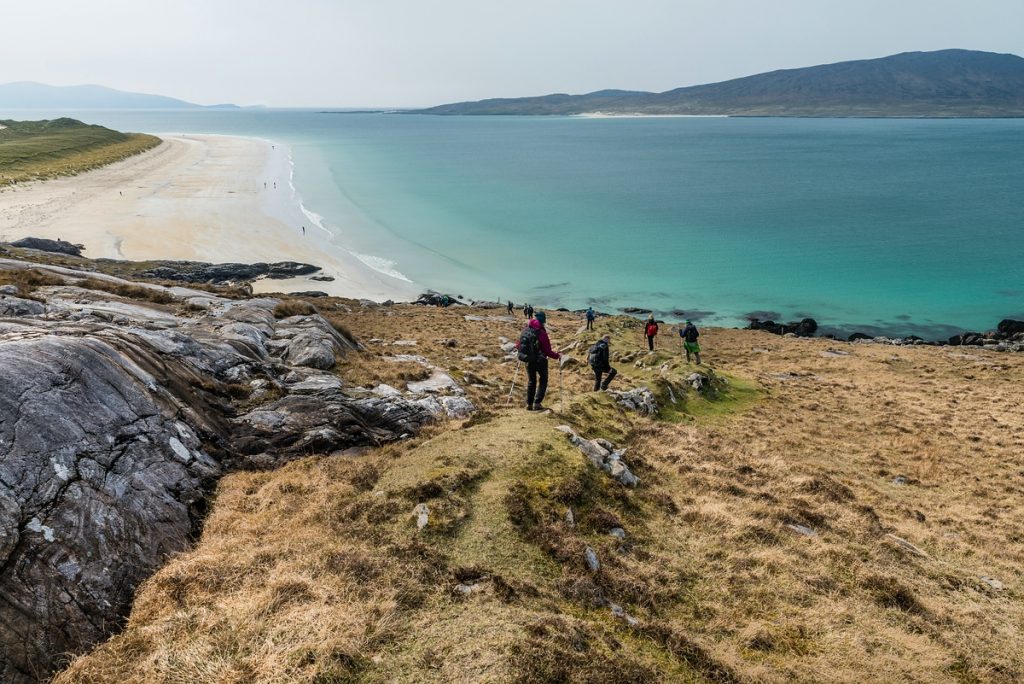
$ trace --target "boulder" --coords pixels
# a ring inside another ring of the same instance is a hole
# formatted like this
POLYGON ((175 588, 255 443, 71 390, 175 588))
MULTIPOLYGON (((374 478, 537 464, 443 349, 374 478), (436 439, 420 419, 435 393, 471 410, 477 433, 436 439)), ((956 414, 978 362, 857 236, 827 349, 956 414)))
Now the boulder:
POLYGON ((42 303, 32 300, 6 295, 0 295, 0 317, 17 317, 45 314, 46 308, 42 303))
POLYGON ((1021 321, 1009 319, 1004 319, 997 325, 997 331, 1004 336, 1011 336, 1024 333, 1024 321, 1021 321))
POLYGON ((646 387, 642 387, 622 392, 611 392, 618 404, 624 408, 646 416, 652 416, 657 414, 659 409, 655 398, 652 391, 646 387))
POLYGON ((80 256, 84 249, 84 245, 73 244, 65 241, 31 237, 26 237, 10 244, 15 247, 68 255, 73 256, 80 256))

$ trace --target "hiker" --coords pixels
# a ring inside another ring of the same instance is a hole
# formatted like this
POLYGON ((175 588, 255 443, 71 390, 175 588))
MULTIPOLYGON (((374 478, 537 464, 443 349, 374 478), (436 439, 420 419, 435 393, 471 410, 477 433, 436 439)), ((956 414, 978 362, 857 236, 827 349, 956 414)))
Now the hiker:
POLYGON ((526 363, 528 380, 527 389, 527 411, 539 411, 544 410, 542 402, 546 393, 548 378, 548 359, 560 359, 562 355, 552 350, 549 337, 545 329, 546 315, 543 311, 539 311, 522 332, 517 346, 519 360, 526 363))
POLYGON ((511 316, 513 313, 515 307, 512 301, 508 299, 507 306, 507 314, 511 316))
POLYGON ((596 316, 594 311, 592 307, 588 307, 586 314, 586 330, 593 330, 593 326, 596 316))
POLYGON ((302 234, 305 235, 306 231, 306 230, 305 226, 302 226, 302 234))
POLYGON ((588 352, 588 361, 595 375, 594 391, 607 390, 611 382, 617 376, 617 370, 610 366, 610 351, 609 347, 611 336, 607 334, 592 346, 588 352), (607 375, 602 384, 602 375, 607 373, 607 375))
POLYGON ((691 354, 695 356, 697 365, 702 365, 700 354, 700 347, 698 343, 699 332, 696 326, 687 318, 685 327, 678 332, 683 341, 682 343, 686 354, 686 360, 688 364, 691 362, 691 354))
POLYGON ((528 303, 526 303, 523 310, 525 318, 528 320, 532 319, 534 315, 534 308, 528 303))
POLYGON ((655 344, 654 341, 655 337, 658 333, 658 325, 654 318, 654 314, 650 314, 646 323, 644 331, 649 350, 654 352, 655 348, 655 344))

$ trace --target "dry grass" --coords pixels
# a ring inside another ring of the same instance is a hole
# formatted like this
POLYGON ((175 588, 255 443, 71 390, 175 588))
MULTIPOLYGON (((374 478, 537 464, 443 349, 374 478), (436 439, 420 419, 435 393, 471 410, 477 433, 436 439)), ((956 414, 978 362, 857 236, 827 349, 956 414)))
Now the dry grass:
POLYGON ((276 319, 281 319, 296 316, 312 315, 318 313, 317 307, 307 301, 300 299, 284 299, 275 306, 273 313, 276 319))
POLYGON ((29 298, 38 287, 64 284, 64 279, 47 271, 35 269, 13 269, 9 270, 0 270, 0 285, 15 285, 18 289, 19 296, 29 298))
POLYGON ((155 287, 114 282, 95 278, 88 278, 79 282, 78 286, 86 289, 104 291, 121 297, 159 304, 169 304, 175 301, 175 297, 165 290, 155 287))
MULTIPOLYGON (((949 348, 897 348, 781 338, 746 331, 707 330, 702 337, 706 359, 731 380, 732 389, 713 403, 688 394, 656 421, 623 414, 606 395, 590 395, 586 369, 566 372, 564 415, 548 416, 501 408, 515 364, 499 364, 498 335, 514 339, 521 321, 465 321, 462 311, 400 306, 375 308, 328 299, 317 306, 351 308, 337 317, 360 338, 385 340, 347 358, 340 370, 353 382, 402 381, 403 367, 384 358, 399 353, 421 354, 460 379, 475 378, 468 394, 486 411, 466 425, 441 426, 412 441, 353 458, 311 458, 270 473, 233 475, 223 480, 199 546, 173 561, 142 588, 126 631, 72 665, 59 682, 170 681, 493 681, 1010 682, 1024 680, 1023 538, 1019 510, 1024 487, 1023 357, 949 348), (642 483, 628 491, 597 472, 552 428, 561 422, 629 446, 626 458, 642 483), (431 524, 417 534, 411 512, 420 501, 431 507, 431 524), (581 558, 588 545, 601 557, 602 569, 591 574, 581 558), (639 620, 633 628, 611 614, 611 601, 639 620), (981 577, 1001 579, 1007 589, 996 592, 981 577), (479 586, 467 597, 454 589, 460 582, 479 586), (462 361, 474 353, 491 357, 485 365, 462 361), (616 525, 628 532, 624 541, 607 534, 616 525), (821 356, 831 346, 851 353, 846 356, 821 356), (392 346, 403 339, 418 339, 417 346, 392 346), (797 525, 813 529, 815 537, 793 531, 797 525), (564 520, 570 507, 578 524, 564 520)), ((671 349, 617 364, 620 389, 647 383, 666 395, 689 370, 671 349)), ((550 327, 556 346, 579 339, 578 357, 598 334, 609 331, 618 354, 640 347, 630 321, 603 318, 594 333, 577 333, 578 320, 553 314, 550 327)), ((548 404, 558 409, 556 374, 548 404)))

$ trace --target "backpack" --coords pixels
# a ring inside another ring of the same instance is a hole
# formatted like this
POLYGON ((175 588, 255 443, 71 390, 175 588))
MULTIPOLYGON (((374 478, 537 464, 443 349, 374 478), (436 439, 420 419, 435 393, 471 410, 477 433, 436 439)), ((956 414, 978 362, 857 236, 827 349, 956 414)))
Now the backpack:
POLYGON ((699 332, 695 326, 690 325, 685 328, 685 338, 687 342, 691 343, 695 343, 699 336, 699 332))
POLYGON ((538 332, 533 328, 528 326, 522 332, 519 341, 518 359, 523 362, 529 363, 539 360, 541 353, 538 332))
POLYGON ((607 346, 598 342, 591 346, 588 351, 588 362, 591 368, 596 371, 599 370, 603 372, 607 364, 606 356, 607 350, 607 346))

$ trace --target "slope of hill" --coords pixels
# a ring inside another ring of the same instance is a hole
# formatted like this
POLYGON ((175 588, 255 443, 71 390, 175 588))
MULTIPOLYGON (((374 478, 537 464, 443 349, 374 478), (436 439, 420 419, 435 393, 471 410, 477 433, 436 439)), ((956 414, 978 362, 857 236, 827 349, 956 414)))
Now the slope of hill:
POLYGON ((88 125, 69 117, 51 120, 35 121, 0 120, 0 187, 14 183, 75 174, 120 160, 151 148, 160 143, 160 139, 151 135, 119 132, 97 125, 88 125))
POLYGON ((603 91, 582 95, 550 95, 538 97, 487 100, 443 105, 414 112, 426 114, 530 114, 567 115, 599 112, 608 114, 774 116, 929 117, 1024 117, 1024 58, 1015 55, 963 50, 944 50, 932 52, 909 52, 878 59, 852 61, 795 69, 781 70, 717 83, 680 88, 661 93, 603 91))
POLYGON ((33 82, 14 82, 0 85, 0 110, 24 109, 28 110, 79 109, 200 109, 204 106, 170 97, 122 91, 98 85, 56 86, 33 82))
MULTIPOLYGON (((1019 501, 1024 485, 1019 387, 1024 378, 1024 356, 974 348, 907 347, 780 337, 757 331, 709 329, 700 338, 716 374, 685 364, 677 349, 641 350, 636 319, 604 316, 590 332, 569 312, 550 313, 553 341, 579 359, 598 335, 611 334, 616 389, 634 397, 648 389, 657 411, 645 416, 619 394, 590 392, 594 376, 578 361, 553 380, 546 414, 504 405, 516 366, 501 359, 522 322, 489 309, 381 305, 331 298, 247 299, 242 291, 205 293, 101 279, 102 274, 40 267, 26 274, 14 260, 0 263, 18 296, 7 295, 0 349, 13 349, 0 371, 27 380, 25 349, 49 345, 110 344, 147 370, 116 376, 160 400, 158 429, 90 430, 87 450, 35 449, 40 472, 53 480, 73 461, 84 479, 115 488, 124 476, 106 456, 133 445, 125 457, 177 470, 175 439, 221 464, 208 481, 210 513, 200 503, 175 515, 196 520, 196 547, 174 555, 139 588, 123 631, 72 662, 56 682, 565 682, 1020 681, 1024 676, 1019 501), (321 417, 324 406, 382 401, 428 407, 467 399, 478 408, 472 417, 433 421, 418 431, 381 433, 381 416, 321 417), (348 347, 333 369, 297 368, 290 346, 302 343, 317 310, 366 346, 348 347), (372 436, 373 448, 340 450, 358 435, 372 436), (696 370, 716 379, 697 389, 696 370), (626 452, 614 460, 600 440, 626 452), (105 479, 94 461, 115 472, 105 479), (639 481, 623 477, 623 462, 639 481)), ((74 526, 45 506, 37 516, 11 505, 4 512, 25 517, 18 557, 33 557, 27 548, 88 548, 93 535, 126 534, 97 514, 74 526)), ((23 408, 28 417, 68 403, 80 386, 109 388, 108 373, 79 374, 57 365, 40 368, 60 386, 23 408)), ((59 563, 35 565, 51 580, 38 590, 62 607, 61 587, 72 587, 83 602, 100 600, 63 554, 59 563)), ((139 505, 153 490, 137 485, 104 504, 151 519, 153 512, 139 505)), ((107 565, 81 556, 77 564, 125 572, 140 545, 125 543, 107 565)), ((22 455, 38 433, 14 429, 0 446, 22 455)), ((129 264, 60 256, 59 262, 80 268, 129 269, 129 264)), ((83 423, 109 421, 114 408, 137 413, 139 401, 76 417, 83 423)), ((91 504, 38 486, 67 510, 91 504)), ((167 532, 163 521, 139 528, 149 539, 167 532)), ((11 640, 9 652, 24 654, 24 640, 11 640)), ((40 258, 7 245, 11 257, 40 258)), ((66 635, 66 622, 48 626, 66 635)))

